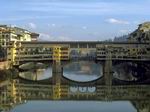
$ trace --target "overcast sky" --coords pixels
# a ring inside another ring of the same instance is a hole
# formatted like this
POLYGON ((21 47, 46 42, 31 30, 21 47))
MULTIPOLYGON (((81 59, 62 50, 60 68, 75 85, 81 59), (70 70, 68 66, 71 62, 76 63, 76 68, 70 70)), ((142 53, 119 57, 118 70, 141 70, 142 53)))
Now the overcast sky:
POLYGON ((137 28, 139 23, 150 20, 150 0, 0 0, 0 24, 5 24, 22 27, 27 29, 33 31, 40 33, 40 39, 45 40, 100 40, 104 40, 109 38, 113 38, 116 36, 127 34, 133 31, 137 28))

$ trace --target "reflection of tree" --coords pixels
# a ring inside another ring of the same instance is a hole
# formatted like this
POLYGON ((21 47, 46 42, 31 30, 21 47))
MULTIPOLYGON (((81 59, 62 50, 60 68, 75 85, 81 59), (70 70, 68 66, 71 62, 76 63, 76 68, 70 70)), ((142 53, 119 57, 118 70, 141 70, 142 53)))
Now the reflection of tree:
POLYGON ((142 65, 140 62, 140 64, 128 62, 129 63, 122 63, 115 66, 116 76, 117 74, 116 78, 118 78, 122 80, 126 80, 130 81, 135 80, 140 81, 148 79, 147 75, 146 77, 146 72, 147 72, 146 68, 143 63, 142 65))

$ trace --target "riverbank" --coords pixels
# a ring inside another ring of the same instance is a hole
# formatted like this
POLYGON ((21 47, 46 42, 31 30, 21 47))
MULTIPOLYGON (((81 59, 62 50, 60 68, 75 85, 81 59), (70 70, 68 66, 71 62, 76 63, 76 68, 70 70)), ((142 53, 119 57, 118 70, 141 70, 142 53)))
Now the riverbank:
POLYGON ((9 69, 9 66, 8 61, 0 61, 0 70, 9 69))
POLYGON ((16 69, 12 68, 13 69, 6 69, 0 70, 0 82, 4 81, 5 80, 11 79, 12 78, 16 78, 14 77, 18 76, 18 71, 16 69))

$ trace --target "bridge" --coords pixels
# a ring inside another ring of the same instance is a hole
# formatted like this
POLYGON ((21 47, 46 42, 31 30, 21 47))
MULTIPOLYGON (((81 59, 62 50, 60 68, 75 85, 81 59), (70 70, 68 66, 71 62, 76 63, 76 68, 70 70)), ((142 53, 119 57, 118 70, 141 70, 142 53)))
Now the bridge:
POLYGON ((17 66, 22 64, 22 63, 34 61, 51 61, 55 60, 55 57, 54 52, 56 48, 60 48, 60 54, 61 61, 83 60, 96 60, 98 61, 107 60, 107 58, 111 58, 111 60, 126 61, 149 61, 150 57, 150 43, 148 42, 109 42, 89 41, 75 41, 61 42, 56 41, 52 42, 10 42, 8 48, 7 55, 7 59, 12 66, 17 66))
POLYGON ((52 72, 53 76, 47 79, 38 81, 34 81, 25 79, 19 76, 13 80, 9 81, 3 89, 2 96, 5 96, 9 98, 3 100, 4 107, 8 107, 9 108, 13 106, 18 104, 18 102, 26 101, 31 100, 84 100, 107 101, 113 101, 126 100, 130 101, 139 112, 150 112, 150 89, 149 82, 150 84, 149 75, 149 69, 146 67, 149 67, 150 55, 150 43, 122 43, 104 42, 106 43, 100 42, 11 42, 8 51, 8 61, 14 66, 18 66, 27 62, 41 62, 47 61, 52 64, 52 72), (71 80, 63 76, 63 68, 66 63, 73 61, 81 61, 84 60, 88 60, 92 61, 101 62, 103 66, 103 76, 95 80, 86 82, 79 82, 71 80), (128 81, 124 81, 116 79, 113 75, 113 71, 112 66, 120 63, 124 63, 129 61, 136 68, 133 72, 139 77, 139 80, 128 81), (142 70, 141 72, 137 71, 136 72, 137 68, 142 70), (143 70, 143 65, 146 69, 143 70), (11 102, 11 104, 7 102, 11 102))

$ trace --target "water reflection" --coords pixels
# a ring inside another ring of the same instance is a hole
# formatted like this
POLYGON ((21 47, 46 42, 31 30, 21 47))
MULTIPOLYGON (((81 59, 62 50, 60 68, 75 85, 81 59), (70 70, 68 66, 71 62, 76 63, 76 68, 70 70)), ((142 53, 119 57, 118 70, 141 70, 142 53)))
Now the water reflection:
POLYGON ((10 111, 11 112, 136 112, 136 110, 131 104, 131 103, 126 101, 122 102, 123 101, 115 102, 105 102, 89 101, 91 102, 85 101, 31 101, 24 105, 21 105, 17 107, 10 111))
POLYGON ((149 64, 145 65, 134 63, 129 62, 126 62, 118 64, 113 67, 114 75, 113 73, 114 78, 116 78, 120 80, 131 81, 138 81, 147 80, 149 77, 149 69, 148 65, 149 64))
MULTIPOLYGON (((103 87, 105 88, 105 86, 103 86, 102 85, 98 91, 95 87, 79 87, 73 86, 75 87, 70 87, 71 94, 78 95, 78 93, 80 93, 80 97, 85 95, 90 92, 90 95, 95 94, 96 94, 100 95, 105 93, 109 93, 106 100, 105 100, 102 95, 102 99, 98 99, 99 101, 100 102, 94 101, 91 102, 87 101, 83 101, 85 102, 79 101, 73 101, 75 102, 67 101, 37 101, 35 102, 30 100, 34 100, 34 98, 30 99, 31 93, 36 93, 40 92, 44 94, 45 88, 34 88, 37 86, 36 84, 32 86, 27 84, 19 83, 19 81, 17 85, 16 80, 17 79, 13 80, 12 79, 10 80, 0 81, 0 109, 8 110, 12 109, 12 110, 8 112, 57 112, 77 112, 75 111, 82 112, 97 112, 101 111, 106 112, 136 112, 134 106, 135 108, 144 110, 150 108, 150 107, 149 103, 145 104, 147 102, 149 102, 149 96, 150 95, 149 91, 149 87, 144 88, 144 85, 141 85, 141 87, 128 86, 129 88, 126 92, 122 93, 124 91, 121 91, 122 87, 120 85, 118 89, 119 90, 111 89, 111 92, 107 89, 104 91, 103 87), (133 104, 137 103, 138 104, 132 106, 131 103, 123 101, 116 102, 115 96, 117 96, 118 95, 117 90, 119 94, 124 95, 122 96, 117 98, 117 101, 121 99, 123 97, 128 99, 123 99, 126 100, 130 100, 133 104), (31 92, 29 91, 33 89, 37 90, 35 91, 37 92, 31 92), (20 95, 23 94, 26 96, 25 99, 21 99, 25 96, 20 95), (112 102, 101 102, 101 101, 105 101, 107 100, 112 102), (27 100, 29 100, 29 101, 26 105, 25 102, 27 100), (133 100, 132 97, 127 97, 131 95, 132 96, 133 94, 133 100), (114 95, 112 92, 116 92, 114 95), (112 101, 113 97, 115 100, 113 101, 112 101), (29 92, 29 96, 27 95, 29 92), (141 103, 139 102, 144 101, 141 103), (135 103, 132 102, 136 101, 135 102, 135 103)), ((149 112, 149 110, 145 111, 138 111, 141 112, 149 112)), ((50 96, 49 96, 44 100, 48 100, 50 96)), ((53 92, 49 89, 48 90, 49 92, 53 92)), ((37 98, 36 100, 40 97, 34 96, 37 98)), ((44 87, 49 86, 48 84, 44 87)), ((126 87, 125 85, 123 88, 126 87)))
POLYGON ((40 80, 47 79, 51 77, 52 77, 52 67, 50 66, 44 69, 37 69, 33 71, 29 71, 19 72, 19 76, 26 79, 33 80, 40 80))
POLYGON ((102 65, 98 63, 98 64, 94 62, 86 61, 82 61, 78 62, 74 62, 67 64, 69 65, 64 66, 64 68, 63 75, 68 78, 72 80, 83 82, 90 81, 94 80, 102 76, 103 73, 102 69, 102 65))
MULTIPOLYGON (((76 81, 82 82, 91 81, 103 76, 103 67, 101 63, 96 63, 93 61, 77 61, 75 62, 71 62, 65 65, 64 63, 63 68, 63 76, 69 79, 76 81)), ((132 71, 133 67, 131 67, 131 63, 122 63, 124 64, 120 64, 113 66, 113 77, 119 79, 119 80, 130 81, 135 81, 139 79, 140 79, 139 75, 134 75, 137 73, 132 71)), ((46 79, 52 77, 52 66, 50 64, 46 67, 41 69, 27 70, 29 71, 20 72, 19 75, 20 76, 27 79, 34 80, 41 80, 46 79)), ((144 77, 145 77, 145 74, 141 75, 144 77)))
POLYGON ((87 92, 92 93, 96 92, 96 87, 70 87, 70 92, 74 93, 79 92, 84 93, 82 92, 89 93, 87 92))
MULTIPOLYGON (((133 86, 125 86, 123 87, 120 85, 115 88, 111 89, 111 91, 107 89, 103 89, 106 88, 102 85, 98 90, 95 84, 95 86, 86 86, 88 87, 73 85, 66 91, 70 93, 66 93, 68 94, 72 94, 68 97, 75 98, 80 98, 87 99, 85 98, 92 96, 93 94, 96 95, 96 98, 99 97, 98 101, 99 100, 105 101, 107 100, 112 102, 92 102, 84 101, 86 102, 79 101, 81 102, 75 101, 74 102, 68 101, 58 101, 60 102, 54 101, 48 101, 50 102, 45 101, 41 101, 33 102, 35 101, 30 101, 26 104, 24 104, 27 97, 28 98, 29 97, 29 100, 34 100, 30 96, 35 95, 36 100, 41 98, 46 96, 47 94, 47 98, 46 100, 50 98, 50 94, 49 93, 53 94, 51 88, 46 89, 46 86, 51 86, 53 85, 48 85, 40 87, 36 87, 36 83, 32 88, 32 85, 29 86, 18 81, 21 85, 17 85, 17 82, 16 82, 12 79, 9 80, 6 80, 0 81, 0 109, 7 109, 5 110, 13 109, 9 112, 59 112, 93 112, 97 112, 101 111, 106 112, 136 112, 135 108, 134 107, 141 109, 145 109, 149 108, 150 105, 142 106, 145 104, 143 103, 138 104, 132 106, 131 103, 122 101, 119 102, 114 102, 110 100, 117 98, 117 101, 120 100, 128 100, 132 102, 133 100, 138 103, 143 100, 144 102, 148 100, 149 102, 149 85, 133 86), (47 93, 44 94, 44 91, 47 91, 47 93), (36 89, 33 91, 29 91, 33 89, 36 89), (135 106, 139 106, 142 105, 141 107, 137 107, 135 106), (105 94, 106 92, 106 96, 102 96, 105 94), (39 97, 39 92, 41 96, 39 97), (85 95, 90 94, 89 96, 85 95), (20 90, 19 92, 19 88, 21 88, 20 90), (126 91, 122 91, 125 89, 126 91), (21 98, 25 98, 25 99, 21 99, 21 98), (146 86, 146 88, 143 87, 146 86), (120 99, 123 98, 125 99, 120 99), (137 99, 138 101, 135 100, 137 99)), ((64 66, 64 70, 63 72, 64 76, 74 80, 81 81, 87 81, 96 79, 102 75, 102 67, 101 65, 94 62, 83 61, 81 62, 75 62, 68 64, 64 66)), ((19 74, 21 77, 26 78, 32 80, 39 80, 46 79, 52 76, 52 68, 53 67, 49 66, 47 68, 21 72, 19 74)), ((148 111, 145 112, 149 112, 149 109, 148 111)))
MULTIPOLYGON (((84 81, 89 81, 94 80, 102 76, 102 65, 100 64, 96 64, 95 62, 85 61, 82 61, 78 62, 73 62, 66 65, 64 65, 63 70, 63 75, 68 78, 72 80, 86 82, 84 81)), ((37 69, 33 71, 28 71, 20 72, 19 75, 20 76, 27 79, 34 80, 41 80, 46 79, 52 77, 52 66, 48 66, 47 68, 43 69, 37 69)))

